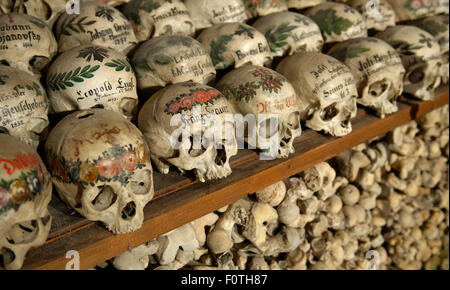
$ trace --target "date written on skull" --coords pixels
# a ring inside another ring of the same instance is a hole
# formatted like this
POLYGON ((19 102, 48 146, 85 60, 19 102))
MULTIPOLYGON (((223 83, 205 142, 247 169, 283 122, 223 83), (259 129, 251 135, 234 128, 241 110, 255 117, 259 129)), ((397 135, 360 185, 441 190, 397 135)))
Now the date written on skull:
POLYGON ((135 84, 133 79, 127 80, 123 80, 122 78, 118 78, 116 86, 110 83, 112 82, 106 81, 100 86, 96 88, 91 88, 86 91, 77 90, 77 94, 78 96, 77 101, 83 100, 90 97, 95 97, 94 101, 98 101, 103 98, 109 98, 122 93, 131 91, 135 88, 136 84, 135 84))

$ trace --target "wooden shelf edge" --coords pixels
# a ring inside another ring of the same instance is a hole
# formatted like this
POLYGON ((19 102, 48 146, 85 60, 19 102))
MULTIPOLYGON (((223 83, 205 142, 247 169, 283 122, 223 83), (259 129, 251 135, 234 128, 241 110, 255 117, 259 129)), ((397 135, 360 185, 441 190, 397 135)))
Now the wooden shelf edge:
POLYGON ((449 103, 449 94, 448 87, 441 87, 438 92, 437 97, 434 101, 426 102, 415 101, 403 98, 399 105, 400 111, 384 119, 379 119, 371 115, 367 114, 355 123, 352 133, 342 138, 334 138, 315 133, 312 138, 306 139, 296 144, 296 153, 288 159, 283 160, 265 161, 254 160, 233 169, 233 174, 226 179, 203 184, 195 183, 188 187, 182 188, 173 194, 158 199, 148 204, 145 210, 146 219, 141 229, 133 233, 114 236, 101 225, 94 223, 85 226, 72 234, 70 233, 29 251, 23 269, 64 269, 71 258, 66 258, 66 253, 71 250, 75 250, 80 253, 80 269, 88 269, 165 233, 238 200, 247 195, 300 172, 316 164, 329 159, 364 142, 383 135, 399 126, 403 125, 449 103))

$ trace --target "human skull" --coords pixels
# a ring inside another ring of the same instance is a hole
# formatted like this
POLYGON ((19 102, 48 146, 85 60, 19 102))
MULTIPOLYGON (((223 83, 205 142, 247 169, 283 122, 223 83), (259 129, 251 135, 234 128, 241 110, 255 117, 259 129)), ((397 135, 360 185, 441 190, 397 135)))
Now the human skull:
POLYGON ((363 16, 356 10, 346 4, 330 2, 327 2, 308 9, 304 14, 317 23, 321 30, 325 43, 346 41, 345 40, 362 37, 367 37, 367 28, 363 16))
POLYGON ((179 0, 165 1, 167 0, 132 0, 131 2, 125 5, 122 11, 128 18, 133 27, 136 36, 139 42, 145 41, 153 37, 157 37, 163 35, 184 35, 193 36, 195 33, 195 28, 190 16, 189 12, 183 2, 179 0))
POLYGON ((435 13, 436 5, 435 0, 387 0, 391 5, 395 11, 397 18, 397 22, 402 22, 422 18, 435 13))
POLYGON ((383 118, 387 115, 398 111, 396 101, 403 91, 403 80, 405 73, 401 58, 394 49, 388 44, 381 40, 372 38, 362 38, 349 40, 336 44, 328 53, 348 66, 354 75, 359 95, 357 102, 362 105, 373 109, 383 118))
POLYGON ((14 67, 36 74, 40 74, 40 72, 51 60, 57 54, 57 43, 50 28, 43 22, 37 18, 25 14, 11 13, 0 16, 0 63, 14 67))
POLYGON ((0 0, 0 14, 5 14, 11 12, 12 8, 13 8, 13 4, 12 0, 0 0))
POLYGON ((289 154, 294 153, 294 149, 293 142, 295 138, 301 135, 302 131, 300 123, 300 116, 298 100, 293 87, 283 76, 273 70, 258 66, 247 65, 243 67, 233 70, 224 76, 216 86, 227 98, 233 106, 234 111, 244 116, 250 115, 255 117, 255 124, 251 125, 246 122, 237 125, 237 132, 246 132, 246 136, 236 136, 243 137, 248 144, 265 152, 270 152, 266 155, 276 158, 287 158, 289 154), (277 127, 271 128, 272 124, 277 124, 277 127), (274 146, 267 149, 267 145, 274 146), (278 142, 274 143, 269 142, 274 140, 278 142), (272 119, 277 118, 276 122, 272 119))
POLYGON ((189 11, 196 30, 198 31, 213 26, 214 24, 236 22, 243 22, 248 19, 245 6, 242 0, 230 0, 226 1, 220 0, 185 0, 184 2, 189 11))
POLYGON ((130 2, 130 0, 81 0, 82 3, 87 2, 96 2, 106 4, 113 7, 122 5, 130 2))
POLYGON ((442 58, 439 45, 432 35, 425 31, 414 26, 398 25, 398 26, 390 28, 383 32, 378 33, 374 36, 387 42, 396 49, 402 59, 403 64, 406 70, 404 81, 404 91, 422 100, 430 100, 434 99, 434 95, 435 89, 440 85, 440 69, 442 65, 442 58))
POLYGON ((147 101, 141 110, 138 117, 138 124, 152 149, 150 154, 155 165, 161 173, 168 174, 170 164, 181 170, 194 170, 200 181, 204 182, 207 180, 224 178, 231 174, 231 168, 229 164, 230 158, 237 154, 237 146, 230 104, 224 96, 214 88, 205 85, 189 82, 172 85, 160 90, 147 101), (182 143, 178 143, 180 134, 183 134, 182 143))
POLYGON ((90 3, 82 3, 79 14, 70 14, 64 13, 58 20, 55 25, 55 33, 59 46, 59 52, 64 52, 70 49, 78 46, 87 44, 96 45, 100 45, 114 49, 127 55, 137 44, 137 40, 132 27, 130 23, 124 15, 118 10, 109 6, 92 2, 90 3))
POLYGON ((52 187, 51 178, 44 164, 36 151, 28 145, 9 135, 0 134, 0 269, 15 270, 22 268, 25 256, 29 249, 43 244, 47 239, 52 219, 48 212, 48 207, 52 194, 52 187))
POLYGON ((449 19, 447 15, 435 15, 418 20, 410 23, 426 31, 434 36, 435 40, 439 43, 441 51, 442 57, 441 78, 442 83, 448 83, 449 79, 449 19))
POLYGON ((436 9, 436 13, 441 14, 449 14, 449 0, 438 0, 437 2, 436 9))
POLYGON ((50 101, 52 105, 52 109, 56 113, 87 109, 95 107, 102 108, 120 113, 126 118, 130 120, 134 117, 137 111, 138 98, 136 84, 136 78, 130 65, 127 60, 126 56, 112 49, 104 47, 92 45, 85 45, 76 47, 59 55, 51 65, 48 71, 46 83, 50 101))
POLYGON ((217 24, 205 30, 199 35, 198 40, 205 45, 209 52, 216 70, 226 69, 232 67, 238 68, 242 66, 250 63, 254 65, 262 66, 270 62, 273 58, 271 54, 268 42, 264 35, 251 26, 240 23, 225 23, 221 24, 217 24))
POLYGON ((143 208, 152 198, 154 194, 152 166, 148 157, 149 149, 141 132, 131 123, 125 119, 118 113, 102 109, 90 109, 72 113, 59 122, 50 133, 45 145, 46 160, 52 175, 52 181, 59 195, 64 202, 89 220, 103 222, 109 230, 116 234, 128 233, 139 229, 144 221, 143 208))
POLYGON ((316 6, 322 3, 326 2, 326 0, 287 0, 287 4, 289 9, 291 9, 291 8, 299 10, 300 9, 304 9, 310 7, 316 6))
POLYGON ((216 75, 215 69, 208 51, 200 42, 188 36, 172 36, 161 36, 147 41, 139 46, 133 56, 132 61, 138 80, 138 86, 140 90, 157 87, 163 87, 169 84, 191 81, 206 84, 214 80, 216 75))
POLYGON ((51 28, 60 15, 65 12, 66 6, 66 0, 17 0, 14 4, 14 11, 20 13, 24 13, 35 17, 40 19, 49 25, 51 28))
POLYGON ((365 18, 366 28, 369 29, 373 29, 378 31, 382 31, 388 28, 396 25, 396 16, 395 12, 390 3, 385 0, 378 0, 377 5, 373 7, 367 5, 371 3, 376 3, 375 1, 359 0, 352 0, 347 3, 359 12, 365 18))
POLYGON ((339 61, 330 56, 315 52, 305 52, 284 58, 277 68, 277 71, 283 75, 290 81, 294 88, 299 99, 301 117, 301 121, 306 121, 306 126, 316 131, 322 131, 333 136, 344 136, 352 132, 351 118, 355 117, 357 112, 356 100, 358 95, 355 80, 349 68, 339 61))
POLYGON ((243 0, 247 10, 247 14, 249 18, 255 18, 259 16, 263 16, 278 12, 287 11, 288 9, 286 0, 256 0, 258 1, 252 0, 243 0))
POLYGON ((312 51, 321 52, 323 44, 324 43, 320 29, 317 24, 307 17, 298 13, 290 12, 280 12, 261 17, 252 26, 265 35, 266 38, 269 43, 270 49, 274 57, 281 57, 294 54, 298 52, 307 51, 312 51))
POLYGON ((0 65, 0 132, 8 134, 30 145, 37 149, 40 140, 44 137, 44 130, 49 126, 48 115, 49 107, 50 107, 45 90, 37 77, 19 69, 0 65))

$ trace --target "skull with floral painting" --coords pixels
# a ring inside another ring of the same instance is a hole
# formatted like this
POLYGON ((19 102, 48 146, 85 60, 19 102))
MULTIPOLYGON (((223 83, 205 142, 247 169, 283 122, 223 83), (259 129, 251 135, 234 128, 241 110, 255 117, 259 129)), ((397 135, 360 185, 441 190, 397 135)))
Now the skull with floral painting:
POLYGON ((402 22, 422 18, 434 14, 436 9, 436 0, 387 0, 391 5, 394 9, 397 17, 397 22, 402 22))
POLYGON ((254 18, 271 14, 288 10, 287 4, 287 0, 243 0, 247 10, 247 14, 249 18, 254 18))
POLYGON ((325 0, 287 0, 287 4, 289 9, 295 9, 299 10, 311 7, 316 6, 325 2, 327 1, 325 0))

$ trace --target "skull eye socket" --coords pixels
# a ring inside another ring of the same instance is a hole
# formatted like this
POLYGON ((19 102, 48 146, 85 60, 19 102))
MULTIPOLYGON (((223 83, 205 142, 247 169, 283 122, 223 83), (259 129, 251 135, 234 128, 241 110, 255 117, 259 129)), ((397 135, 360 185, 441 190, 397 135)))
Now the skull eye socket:
POLYGON ((294 129, 294 130, 298 129, 301 125, 300 124, 300 113, 298 112, 292 112, 288 117, 287 121, 287 125, 290 129, 294 129))
POLYGON ((145 170, 141 171, 136 171, 130 184, 131 189, 133 193, 140 195, 143 195, 148 194, 151 188, 152 182, 152 173, 148 170, 145 170))
POLYGON ((117 196, 113 190, 110 186, 106 186, 102 187, 98 187, 101 189, 99 193, 93 201, 91 202, 95 209, 95 210, 99 211, 103 211, 109 208, 116 202, 117 198, 117 196))
POLYGON ((6 265, 10 264, 14 261, 16 257, 13 251, 8 248, 1 248, 0 253, 0 267, 5 268, 6 265))
POLYGON ((34 56, 34 57, 30 59, 29 64, 35 73, 38 73, 48 64, 49 60, 48 58, 41 56, 34 56))
POLYGON ((1 61, 0 59, 0 63, 1 65, 10 66, 8 61, 7 61, 3 59, 1 61))
POLYGON ((9 130, 8 129, 4 127, 0 127, 0 133, 5 134, 9 134, 9 130))
POLYGON ((409 74, 408 79, 412 84, 417 84, 423 81, 425 76, 424 69, 423 67, 419 67, 414 70, 409 74))
POLYGON ((120 103, 120 105, 119 106, 122 112, 122 114, 126 116, 127 117, 133 117, 137 112, 137 107, 138 101, 134 99, 126 98, 124 98, 120 103))
POLYGON ((373 97, 379 97, 389 90, 389 85, 387 81, 383 79, 383 80, 375 82, 374 84, 370 85, 369 90, 369 94, 373 97))
POLYGON ((339 112, 337 108, 336 107, 336 103, 334 103, 327 107, 321 112, 321 116, 322 120, 327 121, 331 120, 332 119, 336 116, 337 116, 339 112))

